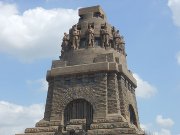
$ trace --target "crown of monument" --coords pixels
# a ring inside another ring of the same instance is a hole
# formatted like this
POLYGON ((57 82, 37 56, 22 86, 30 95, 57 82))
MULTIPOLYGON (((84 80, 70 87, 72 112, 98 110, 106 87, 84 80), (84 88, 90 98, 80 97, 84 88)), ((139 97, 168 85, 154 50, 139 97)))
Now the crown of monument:
POLYGON ((106 16, 104 12, 101 8, 100 6, 95 6, 91 7, 83 8, 79 9, 79 17, 80 15, 79 21, 77 24, 73 25, 71 29, 69 30, 69 34, 65 33, 64 34, 63 41, 61 46, 62 48, 61 53, 61 57, 63 60, 64 55, 70 51, 74 50, 92 48, 97 48, 112 49, 116 51, 125 55, 125 51, 124 47, 125 43, 123 37, 124 36, 120 36, 119 31, 115 27, 110 25, 107 21, 106 16))

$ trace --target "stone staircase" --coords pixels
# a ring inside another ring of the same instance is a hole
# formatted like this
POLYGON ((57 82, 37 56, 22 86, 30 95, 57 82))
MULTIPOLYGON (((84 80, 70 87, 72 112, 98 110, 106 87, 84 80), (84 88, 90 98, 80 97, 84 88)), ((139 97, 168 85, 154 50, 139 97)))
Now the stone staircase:
POLYGON ((85 126, 86 120, 82 119, 74 119, 70 120, 70 123, 66 125, 66 130, 63 129, 59 121, 50 121, 50 122, 42 120, 41 121, 37 123, 35 128, 26 128, 24 134, 15 134, 18 135, 72 135, 72 131, 74 131, 73 135, 85 135, 87 132, 87 135, 144 135, 144 132, 139 129, 135 126, 126 121, 123 116, 119 116, 117 117, 109 117, 102 119, 94 119, 92 125, 91 123, 90 129, 85 132, 85 126))
POLYGON ((108 117, 110 118, 102 119, 94 120, 92 124, 91 123, 91 127, 89 131, 88 129, 88 135, 143 135, 143 132, 138 129, 136 129, 138 128, 132 125, 128 122, 126 122, 126 120, 122 117, 118 117, 114 118, 108 117))
POLYGON ((33 128, 26 128, 23 134, 15 134, 18 135, 53 135, 57 132, 58 132, 59 127, 60 123, 59 121, 51 121, 39 120, 41 121, 37 122, 35 127, 33 128))

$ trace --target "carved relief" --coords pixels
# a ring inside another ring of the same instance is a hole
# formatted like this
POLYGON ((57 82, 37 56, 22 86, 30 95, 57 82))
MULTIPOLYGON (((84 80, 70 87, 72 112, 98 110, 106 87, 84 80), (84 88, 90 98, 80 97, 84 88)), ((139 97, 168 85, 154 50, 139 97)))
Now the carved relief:
MULTIPOLYGON (((75 50, 80 48, 80 43, 82 48, 90 47, 94 47, 95 43, 95 31, 100 31, 100 34, 96 37, 99 38, 99 42, 101 47, 106 49, 107 48, 112 48, 120 53, 124 55, 126 55, 125 50, 125 42, 123 36, 122 37, 119 33, 119 30, 116 30, 114 26, 111 27, 111 31, 108 30, 108 26, 109 27, 105 22, 105 24, 101 24, 101 27, 97 27, 100 29, 96 29, 94 28, 95 26, 91 24, 88 25, 88 29, 86 30, 85 35, 81 35, 81 29, 80 31, 77 24, 73 26, 69 33, 71 34, 64 33, 63 41, 61 47, 62 48, 61 53, 61 57, 63 57, 65 52, 66 53, 71 49, 75 50), (85 37, 82 40, 86 42, 80 42, 81 38, 80 40, 80 35, 85 37), (83 44, 86 43, 85 45, 83 44)), ((99 45, 98 43, 97 45, 99 45)))

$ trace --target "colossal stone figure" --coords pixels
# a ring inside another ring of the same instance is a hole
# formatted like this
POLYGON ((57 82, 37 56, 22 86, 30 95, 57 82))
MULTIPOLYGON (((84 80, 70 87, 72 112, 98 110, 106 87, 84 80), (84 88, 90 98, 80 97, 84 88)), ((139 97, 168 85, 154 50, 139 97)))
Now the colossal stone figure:
POLYGON ((70 48, 68 48, 69 46, 69 35, 66 33, 64 33, 64 35, 62 44, 62 48, 65 52, 66 51, 70 48))
POLYGON ((115 27, 113 25, 112 30, 112 36, 115 37, 116 31, 115 27))
POLYGON ((120 39, 121 40, 119 32, 119 30, 118 30, 116 31, 115 32, 113 36, 115 37, 113 37, 114 39, 114 48, 116 51, 116 48, 118 52, 120 47, 120 41, 121 43, 120 39))
POLYGON ((120 41, 119 48, 119 52, 125 55, 126 55, 125 48, 125 44, 124 37, 122 36, 120 36, 120 41))
POLYGON ((61 45, 61 58, 62 58, 64 54, 69 48, 69 45, 68 47, 69 43, 69 37, 67 36, 70 36, 66 33, 64 33, 63 41, 61 45))
POLYGON ((94 47, 94 28, 90 25, 88 26, 87 35, 87 41, 88 47, 94 47))
POLYGON ((109 47, 109 33, 107 29, 106 23, 105 22, 104 28, 102 28, 100 32, 101 34, 101 39, 102 45, 101 43, 102 47, 108 48, 106 47, 109 47))
POLYGON ((72 29, 72 48, 74 49, 78 49, 79 47, 80 34, 80 30, 77 29, 77 25, 74 25, 72 29))

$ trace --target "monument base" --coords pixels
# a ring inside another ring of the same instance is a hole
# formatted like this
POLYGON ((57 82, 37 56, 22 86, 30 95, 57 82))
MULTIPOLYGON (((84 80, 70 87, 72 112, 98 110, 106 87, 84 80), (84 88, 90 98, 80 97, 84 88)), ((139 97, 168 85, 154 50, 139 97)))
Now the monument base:
POLYGON ((49 121, 41 120, 41 121, 37 123, 35 128, 26 128, 24 134, 15 134, 18 135, 73 135, 98 135, 144 135, 144 132, 140 130, 135 126, 126 121, 126 119, 122 116, 117 116, 113 117, 112 116, 102 119, 94 119, 92 124, 90 125, 90 129, 88 130, 85 129, 86 121, 87 120, 82 119, 81 121, 81 119, 75 120, 77 119, 72 119, 69 124, 66 125, 66 128, 64 128, 64 126, 60 124, 60 121, 49 121))

